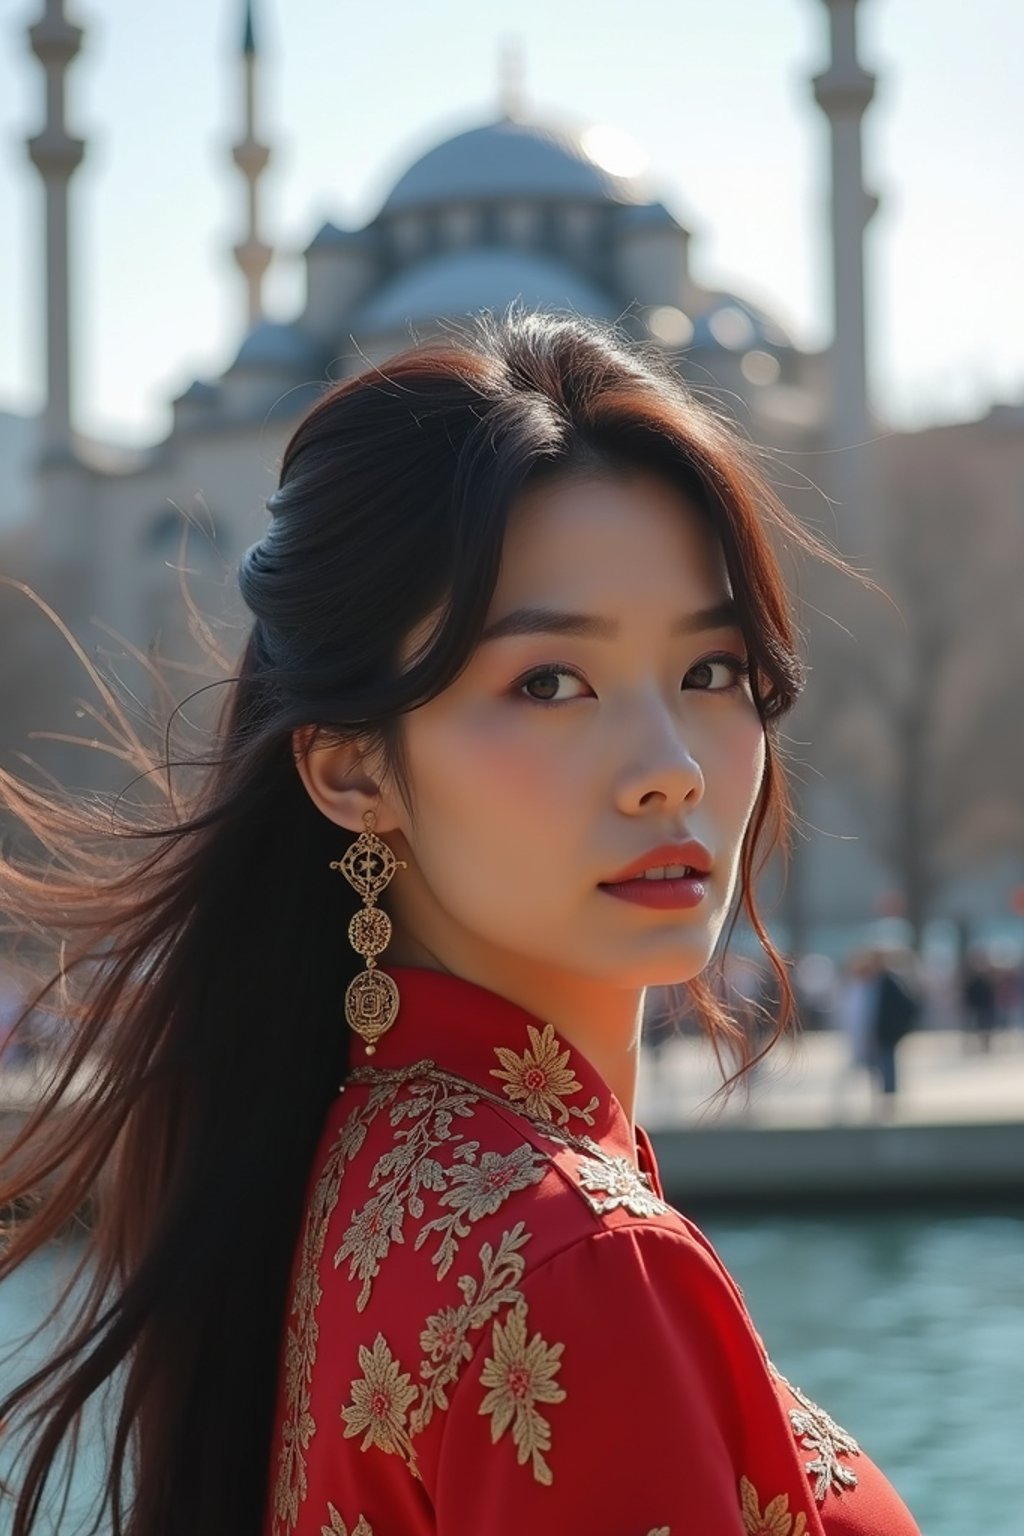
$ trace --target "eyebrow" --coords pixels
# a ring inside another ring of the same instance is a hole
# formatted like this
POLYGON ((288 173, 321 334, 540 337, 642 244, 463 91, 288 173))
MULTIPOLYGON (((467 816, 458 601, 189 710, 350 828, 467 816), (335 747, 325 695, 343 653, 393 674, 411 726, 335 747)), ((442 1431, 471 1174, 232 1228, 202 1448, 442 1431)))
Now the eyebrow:
MULTIPOLYGON (((520 607, 485 626, 479 644, 511 636, 550 634, 614 640, 620 631, 616 621, 603 617, 542 607, 520 607)), ((738 625, 738 610, 734 599, 727 598, 714 605, 677 618, 670 629, 670 635, 694 635, 704 631, 738 625)))

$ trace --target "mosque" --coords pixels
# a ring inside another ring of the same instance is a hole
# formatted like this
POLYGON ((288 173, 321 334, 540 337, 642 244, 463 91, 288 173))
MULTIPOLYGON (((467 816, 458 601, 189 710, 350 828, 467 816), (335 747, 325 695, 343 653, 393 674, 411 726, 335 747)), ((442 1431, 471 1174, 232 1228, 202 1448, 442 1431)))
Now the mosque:
MULTIPOLYGON (((140 452, 85 441, 75 432, 70 398, 68 186, 87 148, 65 125, 65 78, 84 35, 65 15, 65 0, 44 0, 44 14, 29 30, 30 46, 46 75, 47 116, 28 151, 45 189, 47 394, 32 482, 32 535, 49 594, 75 626, 94 613, 143 652, 159 634, 166 655, 181 606, 173 566, 184 514, 203 534, 190 536, 189 569, 226 572, 263 527, 274 461, 297 420, 323 387, 476 310, 501 311, 512 302, 606 318, 662 350, 684 377, 731 405, 754 440, 831 465, 827 489, 840 507, 839 543, 858 528, 871 496, 867 445, 873 428, 866 389, 863 257, 864 231, 877 203, 863 188, 860 125, 874 93, 874 79, 857 58, 856 0, 821 0, 829 20, 831 59, 811 86, 831 130, 830 237, 833 282, 833 342, 822 354, 801 349, 779 321, 739 293, 703 286, 691 271, 691 235, 650 185, 632 141, 607 124, 569 125, 535 118, 525 107, 509 67, 496 117, 437 143, 406 169, 364 228, 348 229, 327 221, 305 249, 305 301, 301 311, 285 323, 266 318, 261 290, 273 253, 260 217, 260 181, 271 151, 258 137, 260 55, 250 0, 242 7, 238 69, 240 136, 232 154, 245 192, 248 221, 233 252, 246 292, 249 327, 221 377, 195 380, 175 401, 168 437, 140 452)), ((851 910, 868 903, 882 878, 868 857, 846 893, 851 910)), ((824 904, 843 905, 825 873, 819 881, 824 904)))
MULTIPOLYGON (((119 632, 144 645, 167 607, 152 582, 164 579, 164 563, 153 552, 177 544, 183 510, 203 520, 221 558, 230 563, 262 527, 268 460, 328 377, 339 378, 398 350, 447 321, 483 308, 501 311, 511 302, 605 318, 661 347, 682 373, 733 402, 754 438, 804 448, 820 441, 827 417, 828 359, 801 351, 779 322, 740 294, 703 287, 690 270, 690 233, 667 208, 640 168, 645 158, 625 135, 605 124, 570 126, 535 119, 525 111, 508 67, 498 116, 431 147, 400 176, 374 217, 359 230, 325 222, 304 250, 306 294, 303 310, 286 323, 265 317, 261 288, 274 252, 260 223, 260 181, 271 151, 258 137, 260 57, 251 0, 243 7, 238 81, 242 132, 233 157, 245 189, 249 223, 233 253, 246 287, 249 325, 233 360, 218 379, 197 379, 173 403, 173 426, 164 441, 133 455, 75 438, 69 389, 68 274, 72 255, 67 212, 68 185, 86 150, 64 124, 65 74, 80 46, 83 32, 66 18, 64 0, 46 0, 44 16, 29 32, 31 47, 47 74, 48 118, 28 149, 46 192, 48 389, 35 494, 49 556, 73 574, 70 588, 119 632)), ((851 60, 836 53, 831 74, 818 81, 819 98, 842 136, 870 98, 872 79, 860 71, 860 97, 851 96, 851 60)), ((852 46, 853 34, 835 27, 835 48, 852 46)), ((834 11, 852 10, 851 0, 834 0, 834 11)))

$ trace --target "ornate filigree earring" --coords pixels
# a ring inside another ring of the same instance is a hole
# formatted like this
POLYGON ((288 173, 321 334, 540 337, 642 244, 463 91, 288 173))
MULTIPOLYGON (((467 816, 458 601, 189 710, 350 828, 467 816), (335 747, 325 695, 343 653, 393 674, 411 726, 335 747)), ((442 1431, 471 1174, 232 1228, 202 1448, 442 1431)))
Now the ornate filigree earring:
POLYGON ((348 1024, 364 1041, 367 1055, 374 1054, 377 1042, 395 1021, 399 1007, 399 992, 393 978, 376 968, 376 957, 383 952, 392 937, 392 925, 387 913, 376 906, 376 900, 389 883, 398 867, 407 867, 374 832, 375 813, 369 809, 363 816, 364 830, 351 845, 341 861, 331 861, 330 868, 340 870, 364 901, 364 906, 351 917, 348 929, 349 942, 365 961, 366 968, 350 982, 345 995, 345 1013, 348 1024))

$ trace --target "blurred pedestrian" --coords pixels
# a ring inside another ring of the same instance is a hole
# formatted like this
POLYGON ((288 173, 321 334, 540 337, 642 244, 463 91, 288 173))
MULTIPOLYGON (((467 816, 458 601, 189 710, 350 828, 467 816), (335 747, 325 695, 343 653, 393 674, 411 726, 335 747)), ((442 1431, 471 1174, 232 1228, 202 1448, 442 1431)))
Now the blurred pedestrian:
POLYGON ((902 1040, 918 1024, 922 1010, 919 985, 913 971, 913 959, 907 952, 876 950, 874 955, 876 986, 874 1005, 871 1017, 870 1058, 876 1096, 876 1108, 883 1119, 891 1118, 898 1089, 897 1070, 897 1051, 902 1040))
POLYGON ((962 1020, 965 1043, 973 1041, 980 1052, 987 1053, 991 1047, 992 1032, 996 1025, 997 997, 996 981, 987 955, 981 951, 975 951, 968 956, 964 966, 961 983, 962 1020))

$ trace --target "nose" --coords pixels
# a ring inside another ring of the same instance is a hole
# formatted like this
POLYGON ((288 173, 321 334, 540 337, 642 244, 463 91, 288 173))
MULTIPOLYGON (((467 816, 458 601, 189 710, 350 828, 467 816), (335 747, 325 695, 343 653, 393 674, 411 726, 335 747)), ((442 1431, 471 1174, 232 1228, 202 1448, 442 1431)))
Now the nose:
POLYGON ((705 782, 703 773, 693 747, 682 737, 679 721, 663 710, 631 733, 631 762, 620 776, 617 791, 618 808, 625 814, 634 815, 639 811, 659 808, 670 813, 691 811, 704 797, 705 782))

